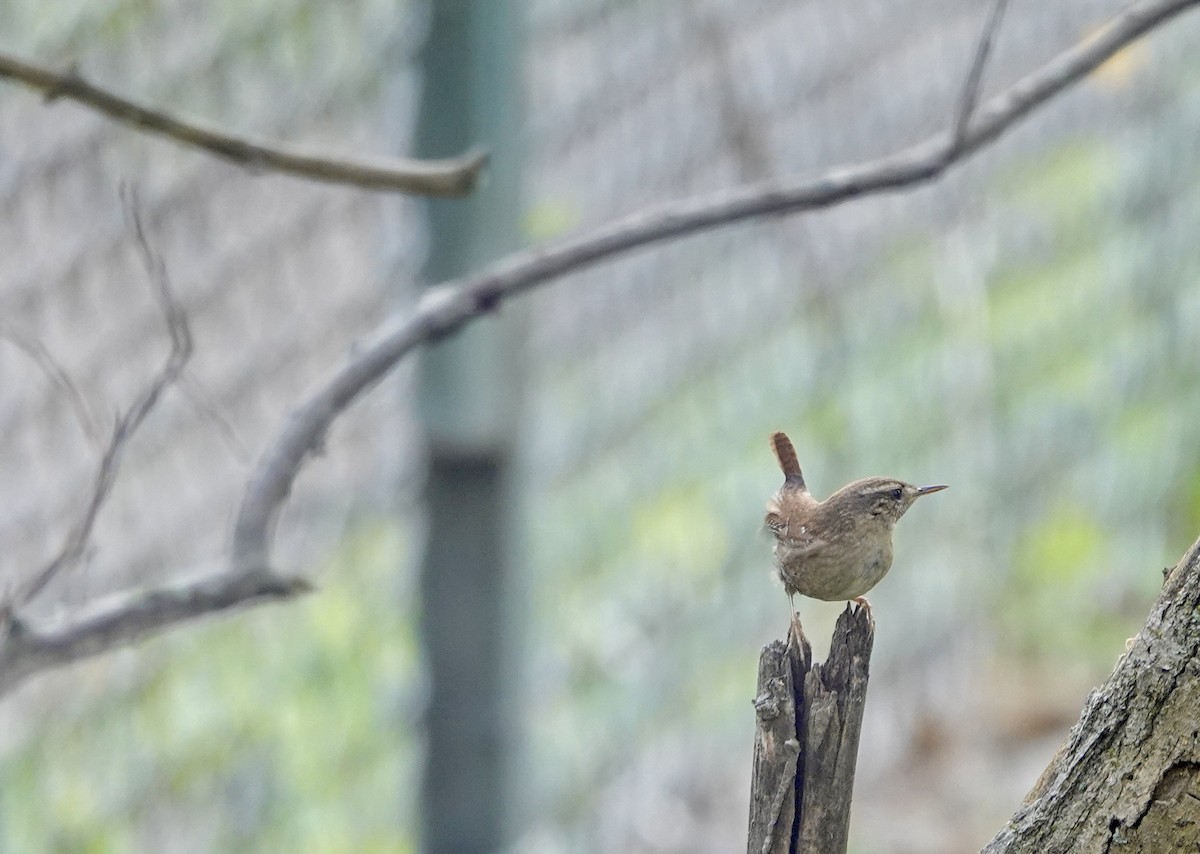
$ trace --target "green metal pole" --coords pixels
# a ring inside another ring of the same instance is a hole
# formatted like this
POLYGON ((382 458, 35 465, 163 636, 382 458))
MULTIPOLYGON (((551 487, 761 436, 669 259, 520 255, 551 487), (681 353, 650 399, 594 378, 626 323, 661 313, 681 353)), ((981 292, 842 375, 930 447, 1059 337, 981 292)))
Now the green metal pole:
MULTIPOLYGON (((434 854, 470 854, 503 848, 511 804, 506 801, 508 764, 513 748, 505 695, 511 669, 506 656, 509 634, 504 620, 511 573, 512 502, 508 498, 518 381, 512 328, 500 318, 489 318, 423 353, 420 381, 421 414, 430 451, 426 499, 429 522, 421 579, 421 630, 431 687, 426 719, 427 752, 422 795, 423 849, 434 854)), ((477 268, 516 245, 520 210, 516 136, 519 130, 518 35, 516 3, 475 0, 429 0, 430 28, 422 59, 424 89, 418 118, 416 155, 436 157, 458 153, 472 145, 485 145, 491 156, 484 184, 465 200, 429 200, 430 247, 423 273, 427 283, 439 283, 477 268)))

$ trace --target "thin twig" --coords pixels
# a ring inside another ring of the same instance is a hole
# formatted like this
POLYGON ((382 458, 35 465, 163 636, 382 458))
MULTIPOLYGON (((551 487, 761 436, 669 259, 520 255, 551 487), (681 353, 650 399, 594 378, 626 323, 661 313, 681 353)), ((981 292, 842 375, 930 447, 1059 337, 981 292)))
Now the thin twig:
POLYGON ((964 84, 956 114, 957 118, 954 129, 951 146, 947 151, 947 156, 959 149, 966 139, 968 126, 980 93, 983 74, 988 60, 1007 5, 1007 0, 995 0, 977 45, 972 64, 964 84))
POLYGON ((130 407, 116 419, 108 444, 96 471, 89 500, 82 517, 71 530, 58 554, 17 590, 12 605, 17 608, 24 606, 41 592, 57 574, 77 563, 86 552, 96 520, 115 483, 126 446, 160 400, 166 388, 177 381, 192 353, 193 345, 186 314, 171 289, 165 265, 150 247, 143 228, 135 196, 127 193, 126 204, 141 258, 163 313, 171 340, 171 350, 163 366, 130 407))
POLYGON ((758 184, 715 195, 654 206, 554 246, 518 254, 477 275, 430 290, 409 317, 384 330, 334 373, 311 398, 291 413, 279 435, 261 459, 243 497, 234 528, 232 558, 235 566, 268 567, 274 522, 305 460, 319 447, 331 425, 352 400, 375 383, 412 349, 446 336, 474 319, 494 311, 504 300, 557 277, 633 249, 755 217, 828 208, 861 196, 883 193, 930 182, 1017 123, 1022 118, 1092 71, 1122 48, 1200 0, 1141 0, 1110 21, 1107 26, 986 102, 974 122, 967 125, 959 141, 954 129, 886 158, 834 170, 815 180, 795 180, 758 184))
POLYGON ((206 388, 193 375, 191 371, 185 371, 180 378, 178 387, 188 399, 194 408, 211 422, 235 457, 246 464, 251 456, 249 450, 239 437, 232 424, 221 412, 216 402, 206 388))
POLYGON ((98 443, 100 439, 100 428, 78 387, 65 369, 42 342, 9 326, 0 326, 0 339, 4 339, 23 352, 41 369, 49 381, 63 392, 69 402, 82 430, 89 440, 98 443))
POLYGON ((352 159, 331 154, 276 146, 244 136, 237 136, 192 120, 139 104, 86 81, 74 71, 60 73, 0 52, 0 78, 6 78, 42 92, 46 100, 69 99, 140 131, 165 137, 182 145, 199 149, 246 167, 285 173, 308 179, 370 189, 443 197, 463 196, 473 189, 486 162, 486 155, 480 150, 470 151, 458 157, 440 160, 421 160, 402 158, 352 159))

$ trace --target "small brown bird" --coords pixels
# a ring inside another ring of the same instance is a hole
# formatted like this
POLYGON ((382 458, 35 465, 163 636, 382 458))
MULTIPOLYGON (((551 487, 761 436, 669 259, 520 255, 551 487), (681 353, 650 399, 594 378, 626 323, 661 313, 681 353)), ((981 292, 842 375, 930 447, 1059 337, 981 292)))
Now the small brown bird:
POLYGON ((918 487, 892 478, 874 477, 854 481, 820 502, 809 493, 792 443, 782 431, 771 435, 771 444, 786 480, 768 504, 765 524, 775 537, 774 554, 776 567, 792 605, 793 622, 798 620, 793 599, 796 593, 826 601, 848 600, 860 604, 871 617, 870 605, 864 597, 887 573, 893 561, 892 533, 896 523, 918 497, 948 488, 944 485, 918 487))

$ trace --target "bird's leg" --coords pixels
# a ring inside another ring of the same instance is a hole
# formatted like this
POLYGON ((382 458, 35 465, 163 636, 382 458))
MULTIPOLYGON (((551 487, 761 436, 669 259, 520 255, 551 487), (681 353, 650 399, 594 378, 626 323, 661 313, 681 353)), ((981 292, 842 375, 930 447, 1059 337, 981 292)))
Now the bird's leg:
POLYGON ((868 601, 865 597, 859 596, 861 597, 854 597, 851 601, 860 606, 865 612, 869 623, 873 628, 874 622, 872 609, 868 601))
POLYGON ((794 592, 789 592, 790 611, 791 617, 789 635, 795 639, 798 646, 801 640, 804 636, 799 616, 794 603, 794 592))

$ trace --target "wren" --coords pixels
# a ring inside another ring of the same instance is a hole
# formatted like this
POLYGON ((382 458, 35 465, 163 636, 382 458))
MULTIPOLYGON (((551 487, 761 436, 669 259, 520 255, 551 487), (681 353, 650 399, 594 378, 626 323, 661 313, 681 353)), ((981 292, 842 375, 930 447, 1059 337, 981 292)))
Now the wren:
POLYGON ((893 478, 871 477, 852 482, 820 502, 809 493, 793 446, 785 432, 774 432, 769 440, 786 480, 768 503, 765 524, 775 537, 774 554, 776 568, 791 602, 793 624, 798 623, 794 599, 795 593, 826 601, 848 600, 859 604, 871 619, 871 608, 864 596, 888 573, 893 560, 892 532, 897 521, 919 497, 945 489, 946 485, 918 487, 893 478))

